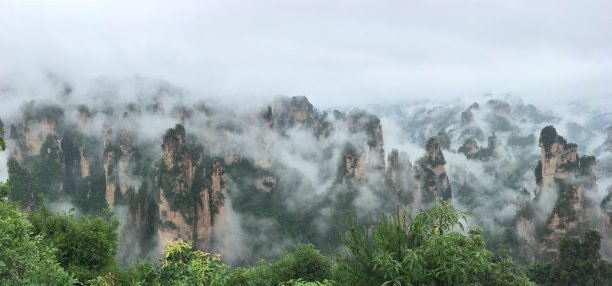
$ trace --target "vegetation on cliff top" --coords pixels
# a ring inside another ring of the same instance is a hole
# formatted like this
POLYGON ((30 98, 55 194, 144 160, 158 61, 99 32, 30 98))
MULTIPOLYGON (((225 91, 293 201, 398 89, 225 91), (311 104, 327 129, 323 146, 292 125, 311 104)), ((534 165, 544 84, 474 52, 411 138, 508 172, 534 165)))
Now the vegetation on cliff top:
POLYGON ((110 217, 77 216, 72 213, 52 214, 44 203, 27 217, 21 214, 17 204, 6 199, 11 185, 3 183, 0 187, 0 242, 4 247, 0 247, 0 281, 7 285, 47 285, 51 284, 104 285, 534 285, 529 278, 543 285, 557 285, 566 281, 580 281, 590 285, 605 285, 612 277, 612 267, 599 256, 600 235, 594 231, 588 232, 583 241, 567 237, 561 243, 559 259, 549 264, 539 264, 529 268, 529 276, 507 256, 494 254, 486 248, 481 228, 473 227, 464 232, 465 214, 454 210, 449 201, 437 201, 430 210, 419 212, 412 218, 399 209, 374 225, 364 226, 351 219, 346 224, 346 231, 341 234, 344 246, 331 257, 325 256, 313 245, 297 244, 293 252, 288 252, 273 262, 260 261, 256 266, 232 268, 222 263, 220 256, 196 250, 189 242, 179 241, 170 244, 159 261, 137 262, 122 269, 115 260, 118 243, 118 221, 110 217))
MULTIPOLYGON (((433 285, 478 283, 484 285, 532 285, 525 274, 507 258, 494 256, 488 251, 478 229, 473 228, 466 234, 458 229, 463 227, 465 215, 454 210, 449 202, 437 202, 428 212, 420 212, 412 219, 398 209, 392 216, 385 216, 380 224, 363 229, 354 221, 348 222, 348 231, 342 235, 347 251, 340 251, 330 258, 324 255, 312 245, 297 244, 293 252, 286 253, 273 263, 262 261, 251 267, 230 268, 221 262, 221 256, 195 250, 190 243, 183 241, 175 242, 165 249, 163 258, 156 262, 136 263, 121 269, 113 259, 117 250, 117 220, 109 217, 77 217, 71 213, 52 214, 43 203, 40 208, 26 218, 19 211, 17 205, 3 197, 0 201, 0 244, 8 243, 0 251, 4 252, 0 259, 0 280, 8 285, 30 284, 37 285, 61 284, 102 285, 406 285, 429 284, 433 285)), ((4 197, 9 193, 9 186, 3 183, 0 188, 4 197)))

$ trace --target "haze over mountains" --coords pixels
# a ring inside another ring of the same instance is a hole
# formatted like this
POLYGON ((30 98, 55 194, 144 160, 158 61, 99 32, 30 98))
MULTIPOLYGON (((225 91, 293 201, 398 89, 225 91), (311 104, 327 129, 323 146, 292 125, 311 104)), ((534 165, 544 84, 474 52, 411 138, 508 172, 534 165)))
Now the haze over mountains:
POLYGON ((333 249, 339 245, 337 234, 343 219, 355 215, 362 224, 373 223, 399 205, 413 214, 437 199, 450 199, 456 207, 470 213, 470 222, 485 227, 491 248, 510 244, 514 258, 525 263, 552 256, 563 234, 579 235, 593 227, 603 234, 602 253, 607 258, 611 253, 610 224, 612 173, 612 113, 604 107, 596 108, 583 104, 533 106, 528 100, 512 95, 479 95, 475 101, 418 102, 390 105, 380 104, 336 108, 316 108, 305 96, 279 97, 233 102, 193 94, 167 82, 137 77, 120 80, 105 79, 75 85, 52 76, 39 90, 8 83, 0 88, 1 98, 10 98, 10 108, 3 109, 2 120, 10 151, 3 154, 13 186, 12 196, 26 207, 37 204, 36 193, 43 192, 53 208, 66 210, 73 207, 80 212, 99 212, 108 207, 123 220, 121 256, 126 260, 159 254, 168 240, 180 238, 192 241, 201 249, 221 251, 228 263, 249 264, 261 257, 274 257, 297 242, 310 242, 322 249, 333 249))

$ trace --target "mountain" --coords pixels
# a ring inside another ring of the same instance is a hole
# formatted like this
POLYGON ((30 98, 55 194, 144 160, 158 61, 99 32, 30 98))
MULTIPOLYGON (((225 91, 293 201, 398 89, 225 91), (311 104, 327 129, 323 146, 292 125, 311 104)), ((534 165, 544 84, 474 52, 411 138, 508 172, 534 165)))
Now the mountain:
POLYGON ((590 228, 598 228, 604 237, 603 253, 610 256, 612 163, 610 126, 596 122, 601 113, 588 111, 591 119, 579 123, 513 98, 487 99, 482 102, 437 104, 432 102, 319 111, 304 96, 282 97, 263 102, 231 104, 188 98, 182 90, 164 82, 137 80, 124 86, 100 81, 87 98, 71 88, 62 88, 55 97, 60 100, 24 102, 17 114, 3 118, 8 129, 8 170, 13 199, 19 200, 26 211, 36 207, 39 193, 59 209, 66 204, 83 213, 99 213, 108 208, 123 220, 120 256, 125 260, 159 255, 168 242, 179 238, 190 241, 199 249, 223 252, 228 262, 235 264, 253 263, 259 258, 275 257, 297 242, 311 242, 323 250, 339 246, 337 231, 342 231, 342 220, 355 216, 360 224, 373 223, 398 205, 412 213, 427 208, 435 199, 451 200, 455 206, 468 212, 472 223, 486 227, 491 249, 509 245, 514 256, 525 262, 554 258, 559 241, 566 233, 577 237, 590 228))

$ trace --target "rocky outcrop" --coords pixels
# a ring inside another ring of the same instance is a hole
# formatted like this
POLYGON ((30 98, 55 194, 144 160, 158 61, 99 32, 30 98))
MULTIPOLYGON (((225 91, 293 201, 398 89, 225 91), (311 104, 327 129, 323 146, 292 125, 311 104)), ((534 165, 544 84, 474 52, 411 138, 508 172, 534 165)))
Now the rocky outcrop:
POLYGON ((554 126, 548 126, 541 130, 539 145, 541 149, 541 157, 535 172, 537 185, 536 194, 550 189, 555 183, 555 179, 566 179, 575 177, 578 167, 577 145, 572 143, 568 143, 563 137, 558 135, 554 126))
POLYGON ((325 112, 321 113, 317 111, 305 96, 295 96, 290 98, 284 98, 278 99, 273 107, 268 108, 263 117, 271 128, 273 127, 283 134, 289 129, 297 127, 308 131, 318 138, 322 136, 324 137, 329 135, 331 126, 327 118, 328 114, 325 112))
POLYGON ((436 136, 441 149, 446 150, 450 150, 451 144, 451 140, 447 133, 445 129, 443 129, 438 132, 437 136, 436 136))
POLYGON ((509 131, 513 128, 510 122, 511 116, 511 108, 510 104, 502 100, 489 100, 486 104, 493 112, 488 119, 490 123, 492 128, 496 131, 500 132, 509 131))
MULTIPOLYGON (((136 128, 132 123, 134 114, 125 111, 118 123, 118 133, 113 130, 110 118, 106 119, 103 127, 102 136, 102 141, 104 146, 103 157, 103 165, 105 184, 105 196, 108 207, 112 210, 118 199, 125 200, 126 194, 129 188, 137 188, 142 182, 142 178, 137 178, 134 174, 137 162, 136 161, 137 145, 135 132, 136 128)), ((132 107, 133 112, 138 112, 138 108, 132 107)))
POLYGON ((276 186, 278 182, 278 178, 274 176, 264 176, 255 179, 254 185, 257 190, 270 193, 276 186))
POLYGON ((54 105, 38 105, 32 102, 24 107, 20 129, 23 132, 21 136, 25 154, 29 156, 36 156, 40 154, 42 145, 44 144, 49 135, 59 140, 61 137, 59 126, 64 121, 64 112, 61 107, 54 105))
POLYGON ((366 136, 366 143, 368 148, 367 163, 368 169, 379 170, 381 171, 385 169, 385 154, 382 130, 382 126, 378 117, 372 114, 362 110, 353 110, 348 114, 347 119, 349 131, 355 134, 363 132, 366 136))
POLYGON ((519 217, 516 223, 516 232, 521 241, 530 246, 535 244, 536 240, 536 227, 534 221, 524 217, 519 217))
POLYGON ((161 252, 157 237, 157 229, 156 229, 158 217, 158 203, 153 195, 153 190, 149 187, 153 184, 144 181, 136 193, 131 187, 126 194, 128 203, 127 208, 127 218, 125 224, 126 226, 122 234, 119 256, 124 259, 138 258, 143 259, 149 257, 157 257, 161 252))
POLYGON ((451 188, 448 177, 446 173, 445 166, 446 162, 442 151, 435 136, 428 140, 426 147, 426 153, 416 162, 416 176, 421 195, 422 195, 422 204, 428 204, 435 199, 442 199, 446 200, 451 198, 451 188))
POLYGON ((120 130, 118 141, 118 150, 117 171, 118 189, 122 195, 125 195, 129 187, 134 187, 132 181, 132 177, 131 175, 135 165, 135 145, 132 141, 134 140, 130 133, 127 129, 120 130))
POLYGON ((482 161, 486 161, 490 160, 496 147, 497 139, 494 133, 492 136, 488 137, 488 144, 486 148, 480 148, 474 138, 470 138, 465 141, 462 147, 459 148, 457 152, 462 153, 469 159, 479 160, 482 161))
POLYGON ((410 203, 414 201, 414 191, 416 187, 415 176, 415 172, 407 154, 394 149, 388 155, 386 178, 388 188, 396 194, 397 194, 400 200, 400 203, 410 203))
POLYGON ((117 160, 117 156, 115 151, 111 146, 105 147, 103 158, 103 164, 105 187, 105 201, 109 208, 113 208, 115 201, 115 194, 117 186, 116 171, 117 160))
POLYGON ((192 241, 200 248, 207 248, 210 242, 213 223, 217 214, 223 213, 219 210, 223 207, 223 197, 222 190, 224 183, 224 174, 222 160, 208 157, 203 153, 203 149, 193 140, 188 140, 184 127, 178 125, 173 129, 169 129, 164 136, 162 145, 163 155, 157 179, 159 187, 159 215, 160 225, 157 231, 161 250, 170 241, 181 239, 192 241))
POLYGON ((458 153, 462 153, 469 159, 476 158, 479 150, 480 149, 477 143, 473 138, 470 138, 464 142, 463 146, 458 149, 458 153))
POLYGON ((380 119, 372 114, 362 110, 353 110, 347 115, 338 111, 334 111, 334 117, 347 125, 349 132, 357 138, 364 138, 345 143, 337 174, 337 182, 344 183, 352 179, 360 183, 366 183, 366 174, 375 174, 383 176, 386 168, 385 157, 384 144, 380 119))
POLYGON ((512 224, 515 242, 512 244, 514 256, 523 263, 533 263, 536 257, 534 250, 537 246, 538 239, 537 234, 538 225, 536 221, 535 212, 530 193, 526 189, 522 189, 517 198, 517 213, 512 224))
POLYGON ((115 196, 117 181, 116 175, 117 163, 117 159, 118 155, 115 148, 113 144, 113 131, 109 119, 107 119, 103 127, 103 133, 102 137, 104 149, 103 154, 103 159, 102 159, 104 175, 105 187, 105 200, 110 209, 114 207, 115 201, 115 196))
POLYGON ((502 100, 492 99, 494 100, 490 100, 486 103, 488 107, 489 107, 493 108, 495 116, 504 117, 509 116, 510 112, 511 112, 511 108, 510 104, 502 100))
POLYGON ((601 215, 603 218, 602 228, 602 233, 604 237, 602 251, 603 249, 602 255, 607 258, 612 258, 612 186, 607 187, 607 194, 602 200, 600 204, 601 211, 602 211, 601 215))
POLYGON ((603 145, 605 151, 612 152, 612 125, 606 128, 607 136, 607 137, 603 145))
POLYGON ((338 170, 337 179, 338 183, 345 183, 350 180, 354 180, 360 183, 365 182, 366 166, 366 156, 364 151, 360 151, 353 145, 348 142, 345 146, 339 166, 338 170))
POLYGON ((484 139, 484 134, 482 130, 478 125, 474 118, 474 112, 480 109, 478 103, 473 103, 470 107, 461 113, 461 128, 460 139, 469 138, 475 138, 479 140, 484 139))
POLYGON ((471 124, 473 121, 474 123, 474 115, 472 112, 472 110, 478 110, 479 108, 479 104, 475 102, 466 110, 461 113, 461 126, 471 124))
POLYGON ((577 145, 568 142, 558 134, 553 126, 548 126, 541 130, 540 138, 541 158, 535 171, 537 184, 536 191, 536 200, 539 200, 544 192, 557 192, 558 197, 550 217, 545 225, 541 240, 540 251, 545 260, 557 256, 556 250, 560 239, 567 234, 575 236, 581 235, 590 227, 594 225, 593 221, 597 215, 592 206, 594 205, 587 193, 596 191, 595 177, 592 169, 596 159, 591 156, 579 157, 576 150, 577 145))

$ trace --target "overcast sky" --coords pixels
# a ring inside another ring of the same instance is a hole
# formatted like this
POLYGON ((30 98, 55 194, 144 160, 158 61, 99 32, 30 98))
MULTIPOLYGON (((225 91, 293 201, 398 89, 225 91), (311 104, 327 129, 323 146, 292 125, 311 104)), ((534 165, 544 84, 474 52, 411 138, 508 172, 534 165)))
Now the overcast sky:
POLYGON ((104 76, 121 78, 136 75, 164 79, 202 95, 233 96, 307 95, 315 104, 321 106, 428 99, 444 100, 492 92, 501 94, 509 92, 532 101, 612 97, 612 1, 565 1, 559 0, 533 1, 408 1, 246 1, 98 1, 92 0, 0 1, 0 76, 29 75, 44 72, 53 72, 72 80, 84 80, 104 76))

